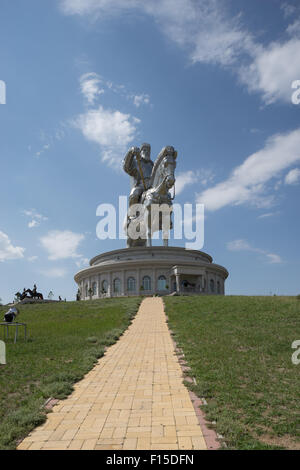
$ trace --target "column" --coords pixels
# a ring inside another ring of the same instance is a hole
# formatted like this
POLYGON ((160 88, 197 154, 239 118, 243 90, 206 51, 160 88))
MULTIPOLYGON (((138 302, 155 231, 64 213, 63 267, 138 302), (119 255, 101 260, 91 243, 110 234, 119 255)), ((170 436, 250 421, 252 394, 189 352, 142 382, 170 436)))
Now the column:
POLYGON ((199 287, 198 292, 202 293, 203 288, 202 281, 202 275, 200 275, 199 274, 198 279, 197 283, 198 281, 198 285, 199 287))
POLYGON ((109 272, 109 279, 108 294, 109 297, 112 297, 113 293, 112 278, 112 272, 109 272))
POLYGON ((137 295, 140 295, 140 270, 138 267, 137 271, 136 286, 137 295))
POLYGON ((172 291, 172 277, 170 274, 167 279, 167 283, 169 287, 168 290, 169 293, 173 292, 172 291))
POLYGON ((101 296, 101 276, 99 273, 98 278, 98 298, 102 297, 101 296))
POLYGON ((180 293, 181 288, 180 287, 180 274, 177 274, 176 272, 176 289, 177 293, 180 293))
POLYGON ((121 295, 124 296, 125 294, 125 270, 123 270, 122 272, 122 276, 121 283, 122 281, 121 290, 121 295))

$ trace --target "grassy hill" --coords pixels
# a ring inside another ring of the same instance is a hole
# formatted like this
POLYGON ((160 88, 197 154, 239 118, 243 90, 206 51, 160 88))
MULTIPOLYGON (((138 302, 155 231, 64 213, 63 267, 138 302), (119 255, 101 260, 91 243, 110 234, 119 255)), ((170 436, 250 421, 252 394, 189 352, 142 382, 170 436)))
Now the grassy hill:
MULTIPOLYGON (((290 297, 230 297, 209 296, 205 297, 165 297, 164 300, 171 330, 175 333, 175 341, 183 350, 191 370, 190 375, 196 378, 197 385, 192 386, 197 395, 206 399, 208 405, 202 408, 218 432, 224 436, 227 447, 234 449, 295 448, 300 449, 299 414, 300 365, 292 364, 292 342, 300 339, 300 300, 290 297)), ((30 337, 26 343, 21 334, 16 345, 11 338, 7 343, 7 365, 0 368, 0 449, 14 449, 17 442, 45 419, 44 403, 49 397, 64 398, 71 392, 73 383, 81 379, 103 353, 105 346, 113 343, 128 326, 140 303, 140 298, 122 298, 80 302, 75 302, 20 306, 20 320, 27 323, 30 337)), ((0 319, 6 309, 0 306, 0 319)))
MULTIPOLYGON (((14 345, 12 339, 6 341, 7 354, 7 366, 0 365, 0 449, 15 449, 17 440, 25 436, 36 426, 45 420, 45 410, 43 406, 47 398, 64 398, 71 392, 73 383, 81 379, 93 366, 97 359, 103 355, 105 346, 112 345, 128 326, 137 309, 140 302, 140 298, 125 298, 121 299, 108 299, 96 301, 59 303, 19 306, 20 314, 19 321, 27 323, 29 338, 26 343, 23 337, 23 330, 20 331, 18 341, 14 345)), ((0 317, 2 322, 3 315, 7 308, 0 307, 0 317)))
POLYGON ((196 378, 197 385, 192 387, 198 396, 206 399, 208 405, 203 407, 210 421, 214 422, 217 432, 224 436, 227 447, 235 449, 254 449, 275 448, 300 449, 300 427, 299 423, 300 409, 299 393, 300 387, 300 365, 294 365, 290 359, 294 351, 291 347, 293 341, 300 340, 300 299, 289 297, 228 297, 209 296, 205 297, 168 297, 164 299, 170 327, 175 334, 175 341, 183 350, 191 370, 189 374, 196 378))

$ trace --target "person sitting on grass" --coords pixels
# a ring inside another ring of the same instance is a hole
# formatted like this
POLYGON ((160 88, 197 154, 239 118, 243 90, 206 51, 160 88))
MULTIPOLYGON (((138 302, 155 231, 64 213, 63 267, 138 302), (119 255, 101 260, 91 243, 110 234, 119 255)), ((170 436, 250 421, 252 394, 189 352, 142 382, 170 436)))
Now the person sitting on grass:
POLYGON ((15 319, 19 313, 19 310, 15 307, 11 307, 8 312, 5 313, 4 317, 4 321, 8 323, 12 323, 15 319))

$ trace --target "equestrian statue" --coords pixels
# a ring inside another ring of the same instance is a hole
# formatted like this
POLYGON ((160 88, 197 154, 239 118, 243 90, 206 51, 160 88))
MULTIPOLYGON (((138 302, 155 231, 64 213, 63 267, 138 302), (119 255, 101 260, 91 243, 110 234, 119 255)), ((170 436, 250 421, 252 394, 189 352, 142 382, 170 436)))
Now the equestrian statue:
POLYGON ((34 286, 32 290, 28 288, 29 289, 26 289, 24 288, 22 293, 18 292, 14 295, 19 299, 17 300, 21 301, 25 299, 34 299, 43 300, 43 297, 42 293, 37 292, 37 288, 35 283, 34 286), (30 295, 27 295, 28 294, 30 295))
POLYGON ((141 148, 133 147, 128 151, 123 162, 123 169, 131 178, 131 190, 129 198, 129 205, 126 224, 127 242, 127 247, 146 246, 152 246, 152 235, 158 231, 163 231, 164 246, 168 246, 169 231, 172 227, 172 202, 175 197, 175 172, 177 155, 177 151, 171 146, 164 147, 161 151, 156 159, 154 164, 150 157, 151 149, 150 144, 144 143, 141 148), (169 191, 174 187, 173 197, 169 191))

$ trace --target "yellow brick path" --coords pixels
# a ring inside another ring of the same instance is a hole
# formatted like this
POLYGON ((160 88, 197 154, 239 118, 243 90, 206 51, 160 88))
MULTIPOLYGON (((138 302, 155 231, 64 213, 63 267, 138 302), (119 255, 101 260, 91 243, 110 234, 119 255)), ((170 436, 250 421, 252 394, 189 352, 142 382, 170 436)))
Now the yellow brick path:
POLYGON ((112 449, 140 450, 207 449, 206 444, 188 392, 182 381, 182 371, 178 361, 167 325, 162 300, 158 298, 146 298, 142 303, 134 321, 118 342, 109 348, 93 369, 74 387, 74 391, 70 397, 54 406, 53 412, 48 414, 46 422, 35 430, 19 445, 18 449, 38 450, 81 449, 91 450, 112 449))

